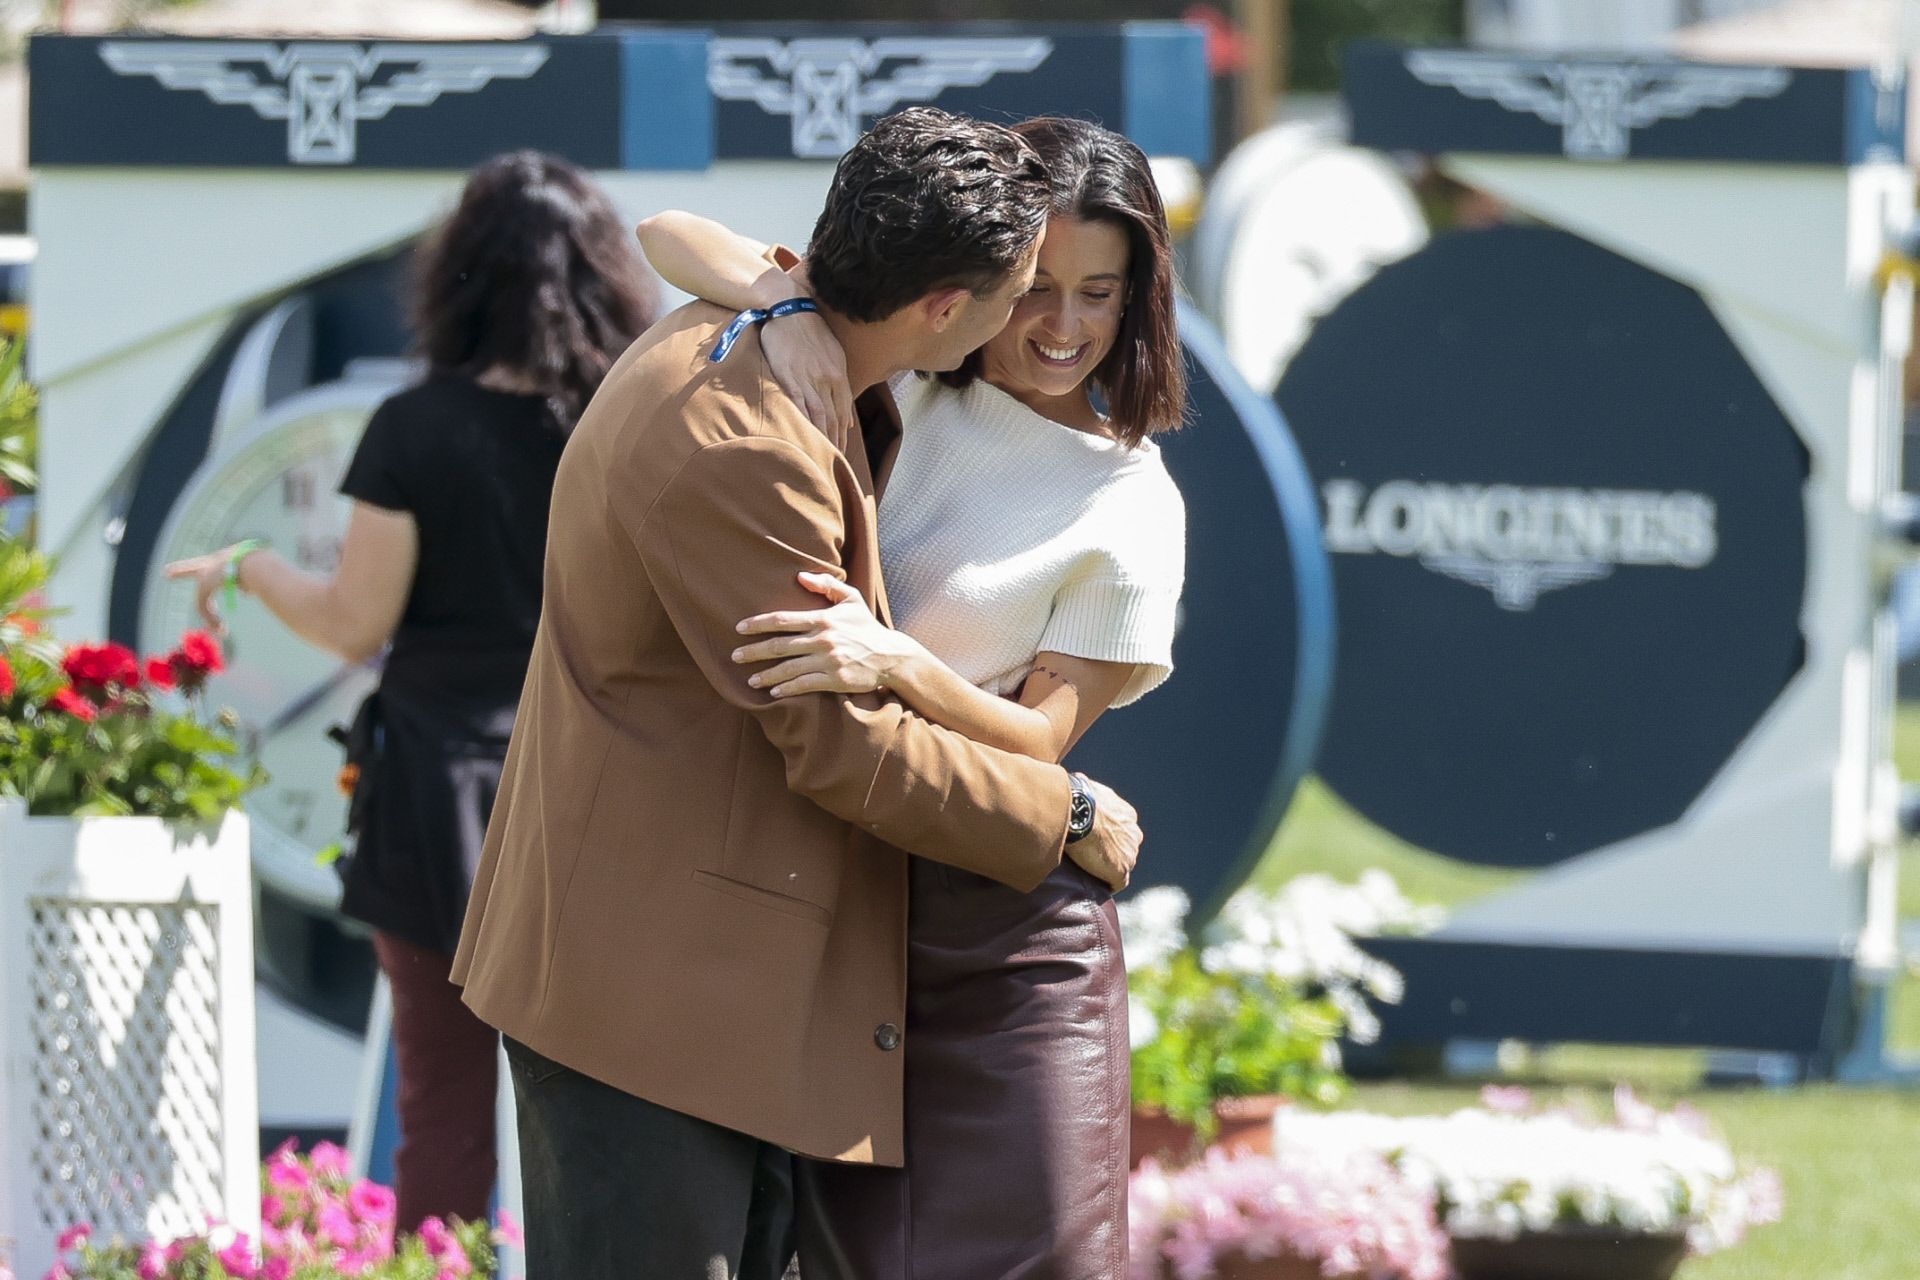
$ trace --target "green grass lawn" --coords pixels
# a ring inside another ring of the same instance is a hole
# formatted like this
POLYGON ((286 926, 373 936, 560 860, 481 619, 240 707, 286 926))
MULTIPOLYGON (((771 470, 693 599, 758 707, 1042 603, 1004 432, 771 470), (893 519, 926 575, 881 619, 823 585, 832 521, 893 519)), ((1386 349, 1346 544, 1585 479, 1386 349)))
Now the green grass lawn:
MULTIPOLYGON (((1920 1280, 1920 1089, 1855 1088, 1821 1085, 1784 1089, 1707 1087, 1700 1082, 1702 1055, 1683 1051, 1561 1046, 1532 1055, 1509 1079, 1520 1079, 1547 1092, 1604 1090, 1622 1081, 1664 1106, 1684 1099, 1714 1118, 1741 1159, 1773 1166, 1781 1175, 1786 1189, 1786 1220, 1757 1232, 1735 1251, 1685 1264, 1680 1280, 1920 1280)), ((1368 867, 1387 868, 1415 901, 1455 904, 1515 883, 1524 873, 1466 866, 1413 848, 1369 824, 1316 779, 1306 783, 1253 879, 1269 886, 1306 871, 1321 871, 1349 880, 1368 867)), ((1472 1104, 1478 1089, 1474 1081, 1359 1084, 1354 1106, 1398 1114, 1436 1113, 1472 1104)), ((1910 974, 1894 990, 1891 1039, 1894 1049, 1920 1055, 1920 979, 1910 974)), ((1903 776, 1920 780, 1920 705, 1901 708, 1896 729, 1896 754, 1903 776)), ((1909 847, 1902 855, 1902 915, 1920 920, 1920 847, 1909 847)))

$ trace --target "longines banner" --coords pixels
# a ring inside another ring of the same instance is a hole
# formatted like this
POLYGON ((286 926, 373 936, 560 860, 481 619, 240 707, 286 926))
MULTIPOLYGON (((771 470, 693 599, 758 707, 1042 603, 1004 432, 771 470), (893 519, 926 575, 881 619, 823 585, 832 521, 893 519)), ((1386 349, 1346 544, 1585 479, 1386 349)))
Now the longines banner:
POLYGON ((1806 448, 1701 298, 1685 286, 1559 229, 1511 227, 1449 235, 1376 276, 1319 323, 1276 392, 1319 493, 1339 615, 1339 667, 1320 774, 1364 815, 1413 844, 1471 862, 1541 867, 1674 821, 1719 770, 1802 663, 1799 622, 1806 570, 1806 448))
POLYGON ((1353 144, 1385 150, 1552 155, 1574 160, 1701 159, 1798 164, 1840 164, 1904 156, 1906 88, 1899 73, 1698 63, 1663 57, 1560 57, 1498 51, 1405 48, 1364 42, 1351 47, 1345 61, 1345 96, 1351 110, 1353 144))
POLYGON ((469 43, 39 37, 31 43, 30 161, 34 164, 462 169, 502 150, 525 146, 551 150, 597 169, 700 169, 716 159, 834 159, 878 116, 918 103, 997 120, 1058 112, 1093 119, 1124 131, 1151 153, 1205 161, 1211 141, 1203 35, 1176 22, 1100 26, 739 25, 711 31, 644 28, 586 36, 469 43))

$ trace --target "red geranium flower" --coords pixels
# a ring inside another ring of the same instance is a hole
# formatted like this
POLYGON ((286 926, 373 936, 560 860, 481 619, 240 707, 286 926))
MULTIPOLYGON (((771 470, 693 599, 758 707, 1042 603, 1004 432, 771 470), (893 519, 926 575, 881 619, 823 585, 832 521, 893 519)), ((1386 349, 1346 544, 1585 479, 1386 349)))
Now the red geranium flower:
POLYGON ((82 721, 91 722, 97 717, 97 710, 92 703, 78 694, 71 687, 63 687, 50 697, 47 704, 49 708, 66 713, 82 721))
POLYGON ((167 659, 180 688, 189 693, 197 692, 209 677, 225 669, 220 644, 211 634, 203 631, 191 631, 183 635, 179 646, 167 659))
POLYGON ((68 650, 62 661, 62 669, 75 686, 90 693, 113 686, 137 688, 140 682, 139 662, 133 651, 121 645, 109 643, 100 645, 75 645, 68 650))
POLYGON ((148 684, 158 691, 166 691, 174 689, 178 683, 173 664, 166 657, 150 657, 145 664, 145 673, 148 684))
POLYGON ((4 657, 0 655, 0 697, 11 697, 17 688, 14 674, 10 666, 4 657))

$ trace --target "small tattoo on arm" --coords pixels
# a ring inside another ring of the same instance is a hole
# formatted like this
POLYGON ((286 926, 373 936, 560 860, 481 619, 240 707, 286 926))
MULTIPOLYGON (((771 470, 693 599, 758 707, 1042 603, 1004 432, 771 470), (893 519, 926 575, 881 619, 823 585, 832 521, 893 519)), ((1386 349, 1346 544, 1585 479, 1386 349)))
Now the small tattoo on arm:
POLYGON ((1032 670, 1032 674, 1041 675, 1048 677, 1057 683, 1072 688, 1076 688, 1073 681, 1057 670, 1043 665, 1036 665, 1032 670))

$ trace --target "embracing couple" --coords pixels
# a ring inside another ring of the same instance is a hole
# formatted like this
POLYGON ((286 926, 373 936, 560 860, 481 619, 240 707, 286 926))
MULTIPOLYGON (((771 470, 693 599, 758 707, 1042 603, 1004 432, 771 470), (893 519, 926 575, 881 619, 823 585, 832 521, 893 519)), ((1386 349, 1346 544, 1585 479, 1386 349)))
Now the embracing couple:
POLYGON ((1009 129, 918 108, 882 120, 842 159, 804 260, 683 214, 650 219, 641 239, 666 278, 703 298, 658 323, 613 366, 568 443, 554 488, 540 629, 454 972, 473 1010, 504 1033, 517 1097, 531 1280, 778 1280, 796 1253, 806 1280, 1117 1280, 1126 1270, 1128 1051, 1125 972, 1111 893, 1128 883, 1141 835, 1127 802, 1058 763, 1096 718, 1167 677, 1184 561, 1184 506, 1149 435, 1179 425, 1185 400, 1168 232, 1144 155, 1121 136, 1079 121, 1039 118, 1009 129))

